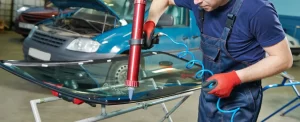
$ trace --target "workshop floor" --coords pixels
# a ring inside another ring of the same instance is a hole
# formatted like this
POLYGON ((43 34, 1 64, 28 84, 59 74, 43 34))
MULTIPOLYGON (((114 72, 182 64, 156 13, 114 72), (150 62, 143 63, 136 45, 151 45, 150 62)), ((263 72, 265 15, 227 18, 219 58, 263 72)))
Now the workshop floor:
MULTIPOLYGON (((0 74, 1 79, 0 84, 0 95, 1 99, 0 106, 0 120, 4 122, 33 122, 34 120, 29 101, 35 99, 47 97, 51 96, 50 91, 34 84, 30 83, 7 72, 1 69, 0 74)), ((37 105, 38 106, 43 122, 69 122, 78 120, 98 115, 100 112, 100 107, 93 108, 86 104, 80 105, 75 105, 61 100, 55 102, 37 105)), ((295 97, 295 94, 290 87, 284 87, 286 88, 271 89, 265 92, 264 95, 263 103, 259 118, 259 121, 295 97)), ((0 33, 0 60, 23 60, 22 47, 22 41, 23 37, 13 32, 0 33)), ((159 121, 163 115, 163 111, 160 105, 157 105, 146 110, 139 110, 102 121, 105 122, 152 122, 159 121)), ((197 118, 198 99, 199 91, 197 91, 172 115, 174 122, 196 122, 197 118)), ((283 117, 278 114, 267 121, 272 122, 300 122, 300 106, 295 110, 283 117)), ((300 62, 295 62, 292 68, 288 72, 296 78, 300 80, 300 62)), ((278 75, 263 80, 263 85, 281 82, 281 77, 278 75)), ((107 110, 111 111, 135 105, 134 103, 130 105, 116 106, 109 106, 107 110)), ((166 103, 170 109, 178 100, 166 103)), ((299 91, 300 87, 298 87, 299 91)))

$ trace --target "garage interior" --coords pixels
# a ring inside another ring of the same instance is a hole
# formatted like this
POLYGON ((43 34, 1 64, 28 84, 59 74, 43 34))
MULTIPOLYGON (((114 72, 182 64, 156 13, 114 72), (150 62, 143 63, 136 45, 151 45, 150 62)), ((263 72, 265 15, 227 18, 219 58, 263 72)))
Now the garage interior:
MULTIPOLYGON (((49 90, 24 80, 1 69, 0 74, 1 79, 0 84, 0 95, 1 99, 0 110, 0 120, 4 122, 33 122, 34 118, 32 112, 29 101, 35 99, 48 97, 52 96, 49 90)), ((98 115, 101 110, 99 106, 95 107, 85 104, 77 105, 61 100, 54 102, 38 105, 39 111, 43 122, 70 122, 98 115)), ((12 3, 18 3, 23 4, 21 1, 1 0, 0 19, 3 18, 9 26, 4 31, 0 31, 0 60, 23 60, 24 56, 22 50, 22 46, 24 38, 23 36, 14 32, 12 22, 10 17, 14 17, 8 8, 10 8, 12 3)), ((292 88, 293 87, 280 87, 282 88, 270 89, 263 93, 263 101, 261 109, 258 120, 259 122, 297 96, 292 88)), ((150 122, 159 121, 164 113, 159 104, 146 110, 139 110, 104 120, 101 121, 105 122, 150 122)), ((197 110, 200 91, 196 91, 182 106, 171 115, 175 122, 193 122, 197 121, 197 110)), ((299 107, 288 113, 284 116, 280 116, 283 112, 287 110, 291 107, 299 104, 299 100, 266 121, 275 122, 280 122, 284 121, 289 122, 300 122, 300 107, 299 107)), ((292 66, 287 72, 294 77, 296 81, 300 81, 300 61, 295 60, 292 66)), ((262 80, 263 87, 270 84, 281 83, 283 77, 279 74, 262 80)), ((297 27, 283 24, 286 28, 286 32, 292 34, 296 38, 300 40, 300 29, 297 33, 297 27)), ((111 111, 135 105, 136 104, 124 105, 108 106, 108 111, 111 111)), ((167 107, 173 107, 178 100, 177 100, 166 103, 167 107)), ((300 24, 300 16, 297 18, 289 21, 296 21, 300 24)), ((38 3, 33 3, 33 5, 40 6, 44 4, 40 2, 38 3)), ((282 7, 278 7, 279 14, 283 9, 282 7)), ((297 13, 290 13, 290 15, 299 14, 299 7, 297 13)), ((296 86, 300 91, 300 85, 296 86)), ((24 3, 27 0, 23 0, 24 3)))

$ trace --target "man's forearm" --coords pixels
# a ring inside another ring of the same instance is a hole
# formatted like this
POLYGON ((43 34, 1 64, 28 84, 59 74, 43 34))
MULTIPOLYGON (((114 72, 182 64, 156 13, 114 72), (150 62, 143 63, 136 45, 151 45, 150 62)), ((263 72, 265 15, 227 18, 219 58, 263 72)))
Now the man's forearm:
POLYGON ((174 2, 171 0, 153 0, 150 7, 149 11, 149 15, 147 20, 149 21, 150 20, 154 22, 156 25, 158 21, 161 16, 165 11, 168 7, 170 5, 174 5, 174 2))
POLYGON ((241 70, 238 70, 237 73, 242 82, 248 82, 260 79, 274 75, 279 73, 289 68, 290 67, 288 62, 284 60, 283 61, 280 57, 274 56, 270 56, 266 58, 251 66, 241 70))
POLYGON ((286 41, 286 40, 283 41, 279 43, 282 43, 278 45, 276 49, 276 53, 272 54, 269 56, 260 61, 255 64, 244 69, 239 70, 238 69, 237 74, 242 82, 249 82, 271 76, 279 73, 291 67, 293 62, 291 61, 293 60, 289 49, 288 46, 285 45, 286 41))

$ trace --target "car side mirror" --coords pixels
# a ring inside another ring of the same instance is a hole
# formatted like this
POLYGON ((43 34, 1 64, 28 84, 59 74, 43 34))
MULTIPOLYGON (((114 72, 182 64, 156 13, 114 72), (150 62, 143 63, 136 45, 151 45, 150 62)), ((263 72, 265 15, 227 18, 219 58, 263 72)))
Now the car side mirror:
POLYGON ((158 27, 165 26, 173 26, 174 24, 174 17, 172 15, 166 14, 164 13, 160 18, 156 26, 158 27))

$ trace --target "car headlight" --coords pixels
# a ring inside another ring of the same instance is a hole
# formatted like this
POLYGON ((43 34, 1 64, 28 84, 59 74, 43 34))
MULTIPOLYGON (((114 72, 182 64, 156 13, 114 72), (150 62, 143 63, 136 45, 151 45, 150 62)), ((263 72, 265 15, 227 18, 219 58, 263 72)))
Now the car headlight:
POLYGON ((101 44, 96 41, 86 38, 78 38, 74 40, 67 46, 68 51, 69 50, 84 52, 89 52, 87 53, 95 52, 97 51, 100 45, 101 44))
POLYGON ((18 15, 19 14, 27 10, 28 8, 29 10, 29 7, 23 6, 24 7, 20 7, 17 11, 18 15))

